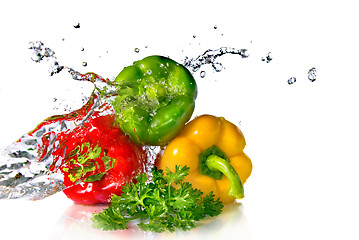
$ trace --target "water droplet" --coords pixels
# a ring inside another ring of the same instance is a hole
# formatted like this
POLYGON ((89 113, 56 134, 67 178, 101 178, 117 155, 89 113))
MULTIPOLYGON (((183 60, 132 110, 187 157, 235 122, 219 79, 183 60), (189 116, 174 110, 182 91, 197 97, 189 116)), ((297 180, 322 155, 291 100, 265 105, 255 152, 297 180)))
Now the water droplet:
POLYGON ((65 38, 62 38, 62 41, 65 41, 65 38))
POLYGON ((196 38, 196 35, 193 35, 193 38, 196 38))
POLYGON ((82 46, 81 51, 84 51, 84 47, 83 48, 82 46))
POLYGON ((39 53, 34 52, 32 56, 31 57, 32 60, 36 62, 40 62, 42 60, 43 56, 39 53))
POLYGON ((82 66, 86 67, 87 66, 87 62, 83 62, 82 65, 82 66))
POLYGON ((242 58, 248 58, 249 56, 249 51, 246 49, 241 49, 240 52, 240 56, 241 54, 242 58))
POLYGON ((149 68, 147 71, 147 74, 151 74, 152 72, 151 68, 150 70, 149 68))
POLYGON ((134 50, 137 54, 138 52, 139 54, 140 50, 139 48, 135 48, 134 50))
POLYGON ((217 25, 214 25, 214 29, 217 29, 217 25))
POLYGON ((34 50, 39 49, 43 47, 41 46, 45 45, 40 41, 37 41, 33 42, 29 42, 29 49, 36 49, 34 50))
POLYGON ((53 75, 61 72, 64 68, 64 66, 60 66, 60 64, 55 60, 53 60, 49 69, 49 72, 50 76, 54 76, 53 75))
POLYGON ((219 72, 223 70, 223 65, 220 63, 213 63, 212 65, 213 69, 217 72, 219 72))
POLYGON ((55 53, 54 51, 48 48, 44 48, 42 52, 43 52, 43 56, 49 58, 50 58, 54 57, 55 53))
POLYGON ((308 72, 308 79, 312 82, 313 82, 317 79, 316 78, 317 71, 315 67, 311 68, 308 72))
POLYGON ((268 52, 265 57, 262 57, 262 61, 266 62, 267 63, 268 63, 274 59, 272 58, 271 54, 272 56, 271 52, 268 52))
POLYGON ((201 71, 200 73, 200 77, 203 78, 205 77, 206 73, 205 71, 201 71))
POLYGON ((288 82, 289 86, 290 85, 296 82, 296 78, 294 77, 290 77, 287 82, 288 82))
POLYGON ((77 24, 73 26, 73 27, 77 29, 80 28, 80 23, 77 23, 77 24))

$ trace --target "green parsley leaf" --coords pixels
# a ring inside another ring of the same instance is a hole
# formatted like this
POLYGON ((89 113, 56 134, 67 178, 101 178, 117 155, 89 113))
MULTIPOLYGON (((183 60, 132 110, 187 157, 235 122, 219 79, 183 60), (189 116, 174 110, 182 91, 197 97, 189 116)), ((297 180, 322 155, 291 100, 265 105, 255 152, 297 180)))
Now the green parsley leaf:
POLYGON ((189 173, 189 170, 190 168, 186 166, 182 167, 183 166, 175 166, 175 172, 171 172, 167 166, 166 172, 166 176, 164 176, 164 177, 167 182, 167 183, 171 185, 172 181, 173 182, 177 184, 183 180, 189 173))
POLYGON ((68 172, 68 177, 72 182, 76 182, 82 180, 85 182, 93 182, 99 180, 104 176, 105 172, 114 167, 116 159, 112 159, 106 155, 102 148, 97 145, 93 146, 88 142, 86 142, 81 145, 79 145, 64 158, 66 159, 62 168, 63 172, 68 172), (104 169, 100 171, 101 167, 100 162, 104 165, 104 169))
POLYGON ((136 219, 140 221, 138 225, 140 229, 147 231, 159 232, 168 231, 175 231, 176 229, 189 230, 196 226, 196 222, 208 216, 212 217, 220 214, 223 208, 222 202, 218 199, 214 200, 213 192, 202 198, 203 193, 199 190, 193 188, 191 184, 187 182, 182 182, 189 172, 189 168, 185 166, 176 166, 175 171, 166 170, 166 174, 161 170, 153 168, 152 173, 152 180, 149 181, 147 175, 143 173, 138 175, 135 182, 127 183, 122 189, 122 194, 118 196, 113 194, 111 201, 111 205, 100 213, 94 214, 92 218, 94 228, 105 230, 113 230, 126 229, 129 222, 136 219))
POLYGON ((104 173, 99 173, 97 174, 91 175, 85 179, 84 178, 84 182, 92 182, 97 181, 102 179, 102 177, 106 174, 104 173))

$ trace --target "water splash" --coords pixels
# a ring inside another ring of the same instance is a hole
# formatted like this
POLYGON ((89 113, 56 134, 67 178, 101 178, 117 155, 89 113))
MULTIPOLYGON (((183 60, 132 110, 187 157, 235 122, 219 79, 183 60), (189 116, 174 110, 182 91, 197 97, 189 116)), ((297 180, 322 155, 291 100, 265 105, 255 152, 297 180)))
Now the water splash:
MULTIPOLYGON (((54 157, 52 153, 60 146, 58 136, 71 132, 77 127, 81 126, 91 118, 105 115, 114 114, 114 110, 111 104, 117 93, 117 87, 113 85, 111 81, 91 72, 83 74, 69 67, 61 65, 57 62, 54 51, 46 47, 42 42, 39 41, 30 43, 30 47, 34 52, 34 57, 31 59, 36 62, 46 61, 50 62, 50 67, 49 71, 51 76, 64 70, 67 71, 73 80, 91 82, 94 87, 92 94, 86 103, 79 109, 63 115, 56 115, 46 119, 33 130, 23 135, 20 139, 3 149, 0 149, 0 199, 5 199, 24 198, 37 200, 42 199, 66 188, 63 184, 64 179, 60 169, 62 162, 60 156, 60 161, 54 161, 54 157), (58 67, 54 72, 54 61, 58 67)), ((147 169, 151 169, 153 165, 158 152, 162 149, 159 147, 143 146, 148 155, 147 169)), ((57 97, 52 100, 58 102, 57 97)))
POLYGON ((243 58, 248 58, 249 54, 247 49, 238 49, 227 47, 221 47, 221 48, 214 50, 207 50, 202 54, 199 56, 195 58, 191 58, 187 57, 182 61, 183 65, 188 68, 192 73, 196 72, 204 65, 211 65, 213 69, 217 72, 219 72, 223 69, 223 65, 221 63, 217 62, 217 59, 222 56, 228 54, 232 54, 237 55, 243 58))
POLYGON ((30 132, 24 135, 18 140, 4 149, 0 149, 0 199, 24 198, 35 199, 41 199, 53 194, 64 189, 63 180, 63 176, 58 170, 59 165, 55 166, 55 170, 49 170, 53 160, 52 152, 59 145, 56 141, 58 134, 71 131, 77 126, 81 125, 85 121, 94 114, 101 104, 101 100, 96 92, 91 99, 80 109, 69 114, 54 116, 46 119, 30 132))
MULTIPOLYGON (((53 160, 52 152, 58 145, 57 138, 58 134, 72 131, 75 127, 80 126, 86 121, 93 116, 110 114, 114 112, 108 103, 115 90, 107 80, 96 74, 92 73, 83 74, 66 66, 61 65, 57 60, 54 51, 47 47, 40 41, 30 42, 30 47, 33 51, 32 60, 38 63, 42 61, 50 62, 49 72, 51 76, 60 72, 66 70, 75 81, 88 81, 94 84, 94 90, 87 102, 82 108, 63 115, 57 115, 46 119, 30 132, 24 135, 15 142, 3 149, 0 149, 0 199, 24 198, 35 199, 41 199, 53 194, 64 189, 63 180, 63 176, 58 170, 59 165, 55 166, 54 170, 49 170, 53 160)), ((53 102, 58 102, 58 98, 54 98, 53 102)), ((70 112, 71 106, 65 106, 70 112)))
POLYGON ((36 41, 34 42, 29 42, 29 49, 33 49, 33 53, 31 58, 33 61, 38 63, 45 60, 49 62, 50 62, 49 75, 52 76, 55 74, 60 73, 64 68, 64 66, 61 66, 57 60, 56 56, 54 51, 47 47, 40 41, 36 41))
POLYGON ((76 98, 71 98, 60 96, 62 97, 54 97, 52 103, 52 109, 56 111, 57 112, 69 113, 74 110, 76 110, 74 108, 75 106, 79 106, 79 104, 84 105, 88 101, 90 97, 84 88, 85 87, 81 87, 81 91, 79 92, 79 96, 76 98))

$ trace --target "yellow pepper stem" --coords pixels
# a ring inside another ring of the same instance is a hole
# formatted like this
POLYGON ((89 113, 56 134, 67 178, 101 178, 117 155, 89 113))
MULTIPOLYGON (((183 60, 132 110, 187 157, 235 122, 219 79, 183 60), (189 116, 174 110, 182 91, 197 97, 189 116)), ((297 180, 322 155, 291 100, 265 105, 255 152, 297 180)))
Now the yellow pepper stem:
POLYGON ((228 193, 228 195, 239 199, 244 197, 244 191, 242 183, 236 171, 230 163, 224 159, 214 154, 207 157, 206 163, 207 167, 212 171, 216 171, 216 170, 221 172, 226 176, 230 183, 230 187, 228 193))

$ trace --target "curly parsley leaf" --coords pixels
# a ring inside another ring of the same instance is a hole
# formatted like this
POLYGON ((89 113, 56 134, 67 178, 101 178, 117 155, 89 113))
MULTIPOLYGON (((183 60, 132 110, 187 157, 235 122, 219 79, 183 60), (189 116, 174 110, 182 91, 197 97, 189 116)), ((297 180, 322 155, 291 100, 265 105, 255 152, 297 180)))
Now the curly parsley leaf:
POLYGON ((191 184, 187 182, 182 182, 189 172, 189 168, 185 166, 176 166, 174 173, 167 169, 165 174, 163 170, 154 168, 152 172, 152 181, 148 181, 147 174, 139 174, 136 178, 136 183, 128 183, 123 187, 121 196, 112 195, 111 205, 98 214, 94 214, 92 218, 94 228, 105 230, 119 230, 126 229, 129 222, 136 219, 141 222, 137 225, 143 230, 157 232, 169 231, 171 232, 177 229, 190 230, 196 226, 196 222, 208 216, 212 217, 220 214, 223 208, 222 202, 218 199, 214 200, 213 192, 206 196, 202 197, 203 193, 199 190, 193 188, 191 184))
POLYGON ((63 172, 68 173, 68 178, 74 183, 82 179, 85 182, 93 182, 99 180, 104 176, 105 172, 114 167, 116 160, 108 157, 101 147, 97 144, 95 147, 88 142, 86 142, 81 145, 79 145, 69 153, 65 157, 62 167, 63 172))
POLYGON ((183 181, 184 178, 189 174, 189 170, 190 168, 186 166, 175 166, 175 172, 170 171, 170 170, 167 166, 166 172, 166 176, 165 174, 164 178, 169 185, 173 184, 171 183, 173 182, 177 184, 182 181, 183 181))

